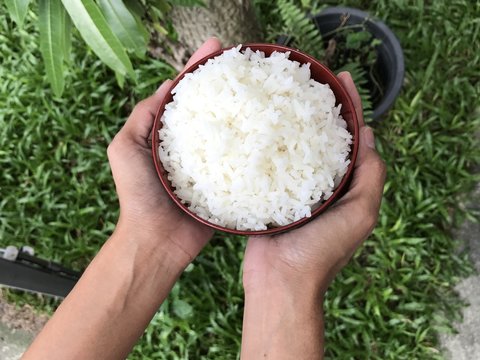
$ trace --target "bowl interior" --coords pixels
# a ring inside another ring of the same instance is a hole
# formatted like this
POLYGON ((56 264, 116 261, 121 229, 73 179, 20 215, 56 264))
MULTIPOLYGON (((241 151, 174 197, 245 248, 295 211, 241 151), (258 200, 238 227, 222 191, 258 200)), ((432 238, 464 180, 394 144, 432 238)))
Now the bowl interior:
POLYGON ((351 162, 345 175, 331 197, 312 210, 311 217, 302 219, 284 226, 274 227, 259 231, 250 231, 231 229, 227 228, 211 223, 197 215, 188 209, 186 205, 182 203, 174 193, 174 188, 168 179, 167 174, 160 160, 158 152, 159 141, 158 132, 162 126, 161 118, 167 104, 173 100, 173 96, 171 92, 185 74, 193 71, 203 64, 209 59, 219 55, 230 48, 222 49, 200 60, 182 72, 175 80, 172 84, 168 93, 165 97, 157 112, 152 132, 152 153, 156 169, 160 179, 165 189, 173 201, 185 212, 200 222, 213 228, 218 230, 241 235, 259 235, 276 234, 297 228, 316 217, 345 192, 352 174, 357 155, 359 142, 358 137, 359 128, 358 121, 353 104, 348 94, 335 75, 329 69, 313 58, 297 50, 283 46, 271 44, 246 44, 242 46, 242 50, 248 47, 255 51, 259 50, 264 52, 267 57, 275 51, 284 52, 290 52, 289 59, 302 63, 310 63, 311 77, 318 82, 329 84, 336 98, 337 104, 342 103, 341 114, 346 121, 348 130, 353 135, 353 140, 349 157, 351 162))

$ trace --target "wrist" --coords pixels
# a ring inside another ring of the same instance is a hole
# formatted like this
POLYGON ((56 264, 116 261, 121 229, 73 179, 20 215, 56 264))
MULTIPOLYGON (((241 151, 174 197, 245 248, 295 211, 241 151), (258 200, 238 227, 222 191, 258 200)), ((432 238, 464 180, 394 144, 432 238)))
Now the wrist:
POLYGON ((318 309, 319 304, 323 303, 325 292, 322 287, 304 282, 294 283, 279 281, 265 281, 262 286, 259 282, 255 284, 244 285, 245 300, 247 301, 251 299, 271 299, 275 302, 281 299, 286 303, 308 309, 318 309))
POLYGON ((328 271, 324 272, 320 271, 314 274, 310 274, 305 272, 299 272, 292 268, 282 269, 278 266, 270 266, 261 270, 253 269, 245 269, 243 275, 243 284, 246 297, 253 295, 271 293, 273 289, 275 292, 285 294, 293 298, 298 294, 316 301, 322 301, 329 284, 330 275, 328 271))
POLYGON ((137 223, 133 223, 125 220, 121 216, 109 241, 116 246, 129 247, 132 252, 132 256, 139 254, 144 254, 146 260, 155 262, 156 261, 160 262, 170 269, 175 273, 181 274, 191 261, 182 250, 177 247, 172 239, 173 234, 170 231, 159 226, 153 227, 137 223))
POLYGON ((301 291, 292 291, 292 286, 267 285, 262 289, 255 287, 245 292, 245 301, 242 348, 242 359, 257 359, 266 357, 279 360, 296 358, 309 359, 323 359, 323 296, 308 289, 301 291))

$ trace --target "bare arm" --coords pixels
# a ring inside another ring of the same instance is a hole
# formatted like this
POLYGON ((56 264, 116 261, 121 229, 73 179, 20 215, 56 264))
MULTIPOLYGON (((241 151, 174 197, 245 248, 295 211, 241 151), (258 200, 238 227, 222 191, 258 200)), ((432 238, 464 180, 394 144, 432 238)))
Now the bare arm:
MULTIPOLYGON (((24 356, 25 359, 118 359, 125 358, 141 334, 183 270, 185 264, 178 260, 184 257, 178 250, 145 234, 127 229, 117 229, 95 258, 71 293, 64 301, 24 356)), ((158 238, 166 237, 166 234, 158 234, 158 238)))
POLYGON ((263 291, 260 287, 255 287, 246 291, 244 317, 242 347, 242 359, 248 360, 263 359, 320 359, 323 352, 323 314, 321 304, 323 299, 316 293, 311 293, 303 289, 293 289, 287 286, 278 285, 266 280, 263 291))

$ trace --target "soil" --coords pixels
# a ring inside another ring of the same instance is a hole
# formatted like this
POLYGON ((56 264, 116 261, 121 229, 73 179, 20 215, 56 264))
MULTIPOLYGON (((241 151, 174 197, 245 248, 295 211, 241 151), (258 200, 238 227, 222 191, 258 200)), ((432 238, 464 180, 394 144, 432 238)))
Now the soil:
POLYGON ((12 330, 21 330, 33 334, 37 334, 43 327, 49 319, 47 315, 37 313, 32 306, 26 304, 20 307, 15 306, 14 304, 8 303, 2 293, 2 289, 0 289, 0 322, 12 330))

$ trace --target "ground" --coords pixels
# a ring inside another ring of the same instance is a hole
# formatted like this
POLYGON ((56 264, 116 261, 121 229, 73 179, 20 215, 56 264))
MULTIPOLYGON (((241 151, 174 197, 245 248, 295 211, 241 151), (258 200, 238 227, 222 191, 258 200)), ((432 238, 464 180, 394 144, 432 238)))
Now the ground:
POLYGON ((40 331, 48 319, 46 315, 37 313, 30 305, 24 305, 18 308, 13 304, 7 302, 3 296, 0 288, 0 359, 5 360, 14 360, 19 359, 21 355, 33 339, 36 334, 40 331))
MULTIPOLYGON (((441 343, 446 350, 446 357, 453 360, 473 360, 480 359, 480 275, 473 275, 463 280, 455 287, 461 298, 465 300, 469 306, 464 309, 463 314, 463 322, 459 322, 454 325, 459 334, 448 335, 444 334, 440 336, 441 343)), ((475 265, 477 272, 480 273, 480 223, 467 222, 455 233, 456 237, 464 241, 469 250, 471 258, 475 265)), ((471 197, 468 205, 478 211, 480 211, 480 182, 476 188, 471 197)))

